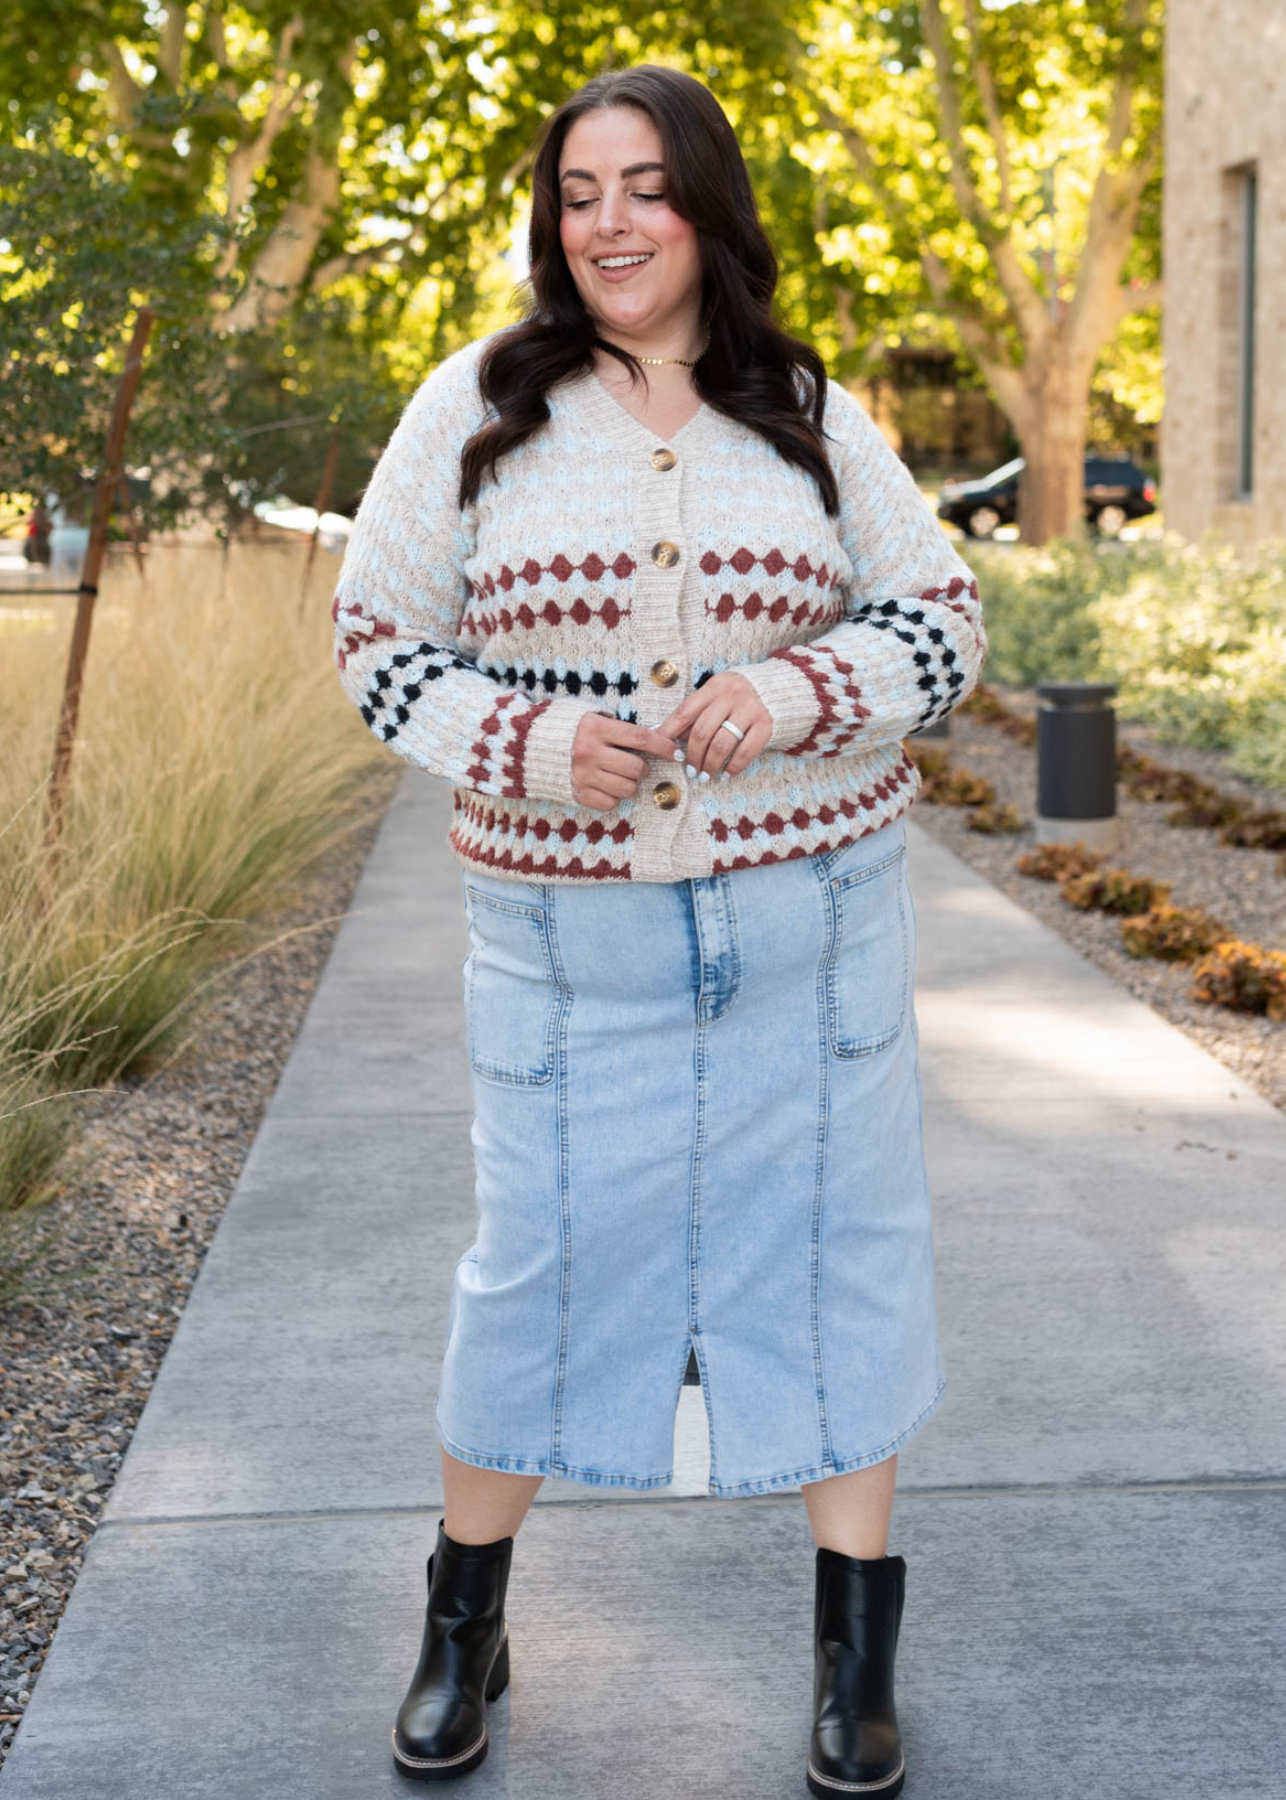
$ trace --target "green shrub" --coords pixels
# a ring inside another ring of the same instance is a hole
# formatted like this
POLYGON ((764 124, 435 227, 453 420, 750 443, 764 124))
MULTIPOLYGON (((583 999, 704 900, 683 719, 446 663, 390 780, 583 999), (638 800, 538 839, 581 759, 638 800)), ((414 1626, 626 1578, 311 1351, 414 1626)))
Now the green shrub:
POLYGON ((1107 912, 1133 915, 1144 913, 1166 901, 1169 893, 1169 884, 1134 875, 1123 868, 1069 875, 1060 882, 1060 894, 1065 901, 1081 910, 1096 908, 1107 912))
POLYGON ((1019 857, 1016 864, 1018 871, 1038 879, 1057 881, 1072 875, 1079 875, 1098 869, 1102 865, 1103 857, 1088 847, 1083 841, 1078 840, 1072 843, 1048 843, 1037 846, 1019 857))
POLYGON ((1219 941, 1228 937, 1227 929, 1198 907, 1184 908, 1162 903, 1136 917, 1124 919, 1120 930, 1124 946, 1134 957, 1150 957, 1172 962, 1193 961, 1212 950, 1219 941))
POLYGON ((980 681, 956 710, 995 725, 1004 734, 1023 744, 1031 745, 1035 743, 1037 734, 1036 720, 1016 711, 1003 702, 992 687, 980 681))
POLYGON ((991 805, 995 799, 994 787, 991 782, 951 763, 947 753, 929 746, 910 745, 909 751, 920 772, 922 784, 919 797, 930 803, 963 806, 991 805))
POLYGON ((978 776, 962 767, 953 767, 938 785, 934 798, 943 803, 956 806, 980 806, 993 804, 996 798, 994 786, 987 778, 978 776))
POLYGON ((1286 1021, 1286 953, 1234 940, 1223 940, 1195 966, 1192 993, 1194 998, 1234 1010, 1261 1013, 1278 1022, 1286 1021))
POLYGON ((1017 832, 1023 829, 1023 822, 1016 808, 1011 803, 1000 806, 993 804, 983 804, 976 807, 969 813, 966 823, 968 830, 987 835, 1017 832))
POLYGON ((1277 810, 1251 811, 1241 809, 1237 817, 1220 830, 1225 842, 1235 846, 1276 850, 1286 850, 1286 811, 1277 810))
POLYGON ((1170 825, 1183 828, 1210 828, 1219 830, 1227 843, 1236 841, 1228 836, 1228 832, 1237 828, 1246 810, 1242 803, 1231 797, 1213 791, 1207 795, 1179 807, 1167 814, 1166 821, 1170 825))
MULTIPOLYGON (((1162 740, 1227 751, 1232 768, 1267 785, 1286 786, 1286 543, 1275 539, 1244 555, 1212 534, 1189 546, 1171 534, 1159 541, 1122 547, 1061 541, 1042 548, 969 547, 981 591, 988 642, 987 673, 991 679, 1024 687, 1046 679, 1112 680, 1118 684, 1118 712, 1152 725, 1162 740)), ((1187 802, 1193 795, 1169 792, 1155 796, 1187 802)))
POLYGON ((1102 574, 1095 551, 1069 541, 1058 541, 1044 548, 968 546, 969 560, 978 580, 988 645, 986 668, 989 679, 1024 688, 1046 679, 1094 679, 1100 663, 1099 629, 1090 612, 1090 603, 1101 590, 1102 574))

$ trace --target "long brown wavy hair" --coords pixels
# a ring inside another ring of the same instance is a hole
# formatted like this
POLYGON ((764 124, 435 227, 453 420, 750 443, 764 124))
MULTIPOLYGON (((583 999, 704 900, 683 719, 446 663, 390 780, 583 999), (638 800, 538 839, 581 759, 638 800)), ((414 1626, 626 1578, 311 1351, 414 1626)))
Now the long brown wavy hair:
POLYGON ((632 379, 647 378, 636 356, 600 337, 575 285, 560 240, 559 160, 566 133, 579 118, 609 106, 636 106, 652 120, 664 145, 668 205, 697 228, 702 274, 701 321, 710 331, 709 346, 692 370, 697 393, 711 407, 747 425, 773 444, 782 457, 815 477, 828 515, 838 513, 838 487, 823 445, 822 420, 828 376, 818 351, 782 331, 771 315, 778 274, 777 258, 763 228, 740 147, 719 102, 699 80, 663 65, 644 64, 596 76, 565 101, 546 122, 534 162, 529 248, 528 301, 523 319, 497 333, 478 361, 479 392, 499 416, 476 431, 461 451, 460 507, 475 499, 485 473, 550 418, 546 390, 563 378, 592 369, 595 346, 629 367, 632 379))

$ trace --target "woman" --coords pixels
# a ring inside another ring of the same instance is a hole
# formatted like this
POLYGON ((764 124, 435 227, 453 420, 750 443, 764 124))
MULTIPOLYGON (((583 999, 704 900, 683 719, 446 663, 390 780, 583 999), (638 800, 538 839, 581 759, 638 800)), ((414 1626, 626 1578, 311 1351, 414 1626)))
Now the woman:
POLYGON ((942 716, 972 689, 985 651, 975 584, 885 440, 812 351, 772 323, 776 267, 730 124, 709 91, 685 74, 647 65, 593 79, 549 119, 534 166, 528 316, 446 358, 409 402, 360 507, 335 602, 337 658, 345 686, 378 737, 454 787, 450 846, 461 868, 472 949, 464 967, 466 1033, 475 1102, 478 1238, 455 1267, 436 1419, 445 1484, 420 1661, 393 1728, 397 1767, 425 1780, 463 1774, 487 1754, 486 1706, 509 1678, 504 1602, 515 1534, 544 1476, 643 1489, 671 1481, 674 1409, 694 1349, 711 1433, 710 1492, 726 1497, 800 1486, 815 1540, 815 1714, 806 1774, 813 1792, 898 1792, 905 1771, 892 1684, 905 1564, 886 1550, 898 1450, 942 1397, 912 991, 915 940, 902 819, 919 779, 900 739, 942 716))

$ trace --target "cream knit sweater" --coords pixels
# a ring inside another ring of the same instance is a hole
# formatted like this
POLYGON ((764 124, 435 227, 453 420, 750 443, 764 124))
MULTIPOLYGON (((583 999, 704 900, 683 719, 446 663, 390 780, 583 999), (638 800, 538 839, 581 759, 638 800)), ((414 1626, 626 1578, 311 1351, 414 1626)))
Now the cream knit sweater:
POLYGON ((679 880, 821 852, 872 831, 906 811, 920 778, 900 739, 942 716, 974 687, 986 649, 975 580, 928 509, 909 472, 858 403, 832 380, 823 421, 843 503, 838 519, 827 518, 814 482, 754 431, 707 406, 666 440, 644 427, 588 371, 551 389, 549 421, 499 465, 463 512, 457 502, 460 449, 487 413, 476 382, 483 337, 447 358, 414 393, 378 463, 354 522, 332 608, 339 679, 375 734, 409 762, 454 784, 450 850, 462 866, 516 881, 679 880), (575 804, 571 791, 572 739, 586 710, 656 727, 706 678, 731 668, 752 682, 774 721, 770 742, 738 776, 702 783, 686 778, 682 764, 651 755, 635 795, 605 812, 575 804))

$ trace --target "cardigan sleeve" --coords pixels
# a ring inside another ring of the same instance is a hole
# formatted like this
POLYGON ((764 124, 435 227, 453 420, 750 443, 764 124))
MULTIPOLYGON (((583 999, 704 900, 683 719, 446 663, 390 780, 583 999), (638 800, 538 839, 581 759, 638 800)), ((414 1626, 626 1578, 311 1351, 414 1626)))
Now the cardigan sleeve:
POLYGON ((836 530, 853 569, 843 620, 808 642, 776 648, 764 660, 734 669, 752 683, 773 719, 772 734, 764 749, 818 758, 889 745, 946 715, 976 684, 987 649, 975 579, 929 509, 910 472, 857 400, 830 380, 823 426, 841 497, 836 530))
POLYGON ((457 639, 469 591, 464 569, 475 542, 476 510, 458 505, 460 449, 483 419, 472 345, 446 358, 412 396, 378 462, 357 513, 332 604, 335 660, 341 684, 374 734, 409 762, 458 786, 495 796, 545 798, 574 806, 570 758, 582 714, 604 709, 570 695, 533 695, 491 676, 461 650, 457 639))

